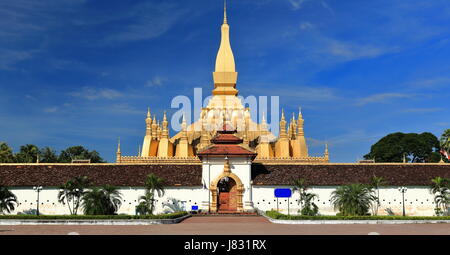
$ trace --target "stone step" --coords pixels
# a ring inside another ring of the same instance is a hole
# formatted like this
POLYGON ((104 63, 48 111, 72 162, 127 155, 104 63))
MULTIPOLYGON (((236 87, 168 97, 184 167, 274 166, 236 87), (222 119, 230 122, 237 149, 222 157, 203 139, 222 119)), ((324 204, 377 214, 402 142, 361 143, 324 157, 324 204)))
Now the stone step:
POLYGON ((245 216, 260 216, 256 213, 250 213, 228 212, 222 212, 210 213, 200 212, 202 213, 192 214, 193 217, 211 216, 228 216, 232 217, 234 216, 238 217, 245 216))

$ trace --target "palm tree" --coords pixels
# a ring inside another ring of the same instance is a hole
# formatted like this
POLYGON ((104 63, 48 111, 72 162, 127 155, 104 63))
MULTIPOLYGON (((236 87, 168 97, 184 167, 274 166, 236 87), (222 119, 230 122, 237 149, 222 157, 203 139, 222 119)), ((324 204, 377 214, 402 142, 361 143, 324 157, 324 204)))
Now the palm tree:
POLYGON ((294 185, 293 192, 298 191, 299 193, 299 199, 298 203, 300 207, 300 210, 299 210, 302 215, 307 215, 312 216, 317 215, 318 211, 318 207, 313 201, 317 196, 318 195, 312 193, 308 193, 307 190, 309 187, 306 183, 305 179, 299 178, 301 179, 294 180, 294 185))
POLYGON ((84 209, 84 213, 88 215, 111 215, 116 213, 119 208, 121 204, 121 195, 117 188, 110 185, 106 185, 102 187, 94 187, 89 191, 85 192, 82 198, 82 204, 84 209))
POLYGON ((104 215, 106 211, 105 200, 104 194, 102 189, 98 187, 94 187, 89 191, 84 194, 82 198, 82 203, 84 210, 84 214, 89 215, 104 215))
POLYGON ((59 186, 60 190, 58 194, 58 201, 63 204, 65 199, 69 209, 71 215, 77 215, 78 209, 80 205, 82 196, 85 192, 85 189, 89 186, 90 182, 87 176, 80 176, 72 179, 68 181, 60 187, 59 186), (71 205, 69 205, 72 204, 72 208, 71 205))
POLYGON ((107 214, 115 214, 118 210, 120 207, 122 203, 121 201, 122 199, 120 191, 115 187, 107 184, 103 186, 103 190, 105 198, 105 202, 107 210, 107 214))
POLYGON ((435 178, 431 180, 432 184, 430 188, 432 194, 433 192, 434 196, 434 200, 436 205, 436 209, 435 210, 437 215, 443 214, 447 214, 447 209, 450 202, 450 179, 439 177, 435 177, 435 178))
POLYGON ((185 209, 182 206, 182 205, 181 201, 175 198, 170 198, 168 199, 172 201, 163 205, 163 206, 167 208, 163 211, 166 213, 174 213, 183 211, 185 209))
POLYGON ((17 204, 17 197, 6 187, 2 185, 0 185, 0 213, 3 214, 5 210, 7 213, 11 213, 11 211, 14 211, 15 207, 17 204))
POLYGON ((164 185, 164 180, 151 173, 147 177, 145 181, 145 186, 146 190, 145 195, 140 197, 139 199, 142 200, 138 206, 139 207, 141 208, 141 213, 145 211, 145 214, 153 214, 154 208, 155 196, 155 192, 157 193, 159 197, 165 194, 164 185), (147 211, 143 210, 143 208, 147 208, 147 211))
POLYGON ((378 177, 374 175, 371 179, 370 182, 370 186, 375 189, 376 189, 376 195, 377 193, 376 199, 376 203, 374 203, 373 212, 374 215, 377 215, 380 204, 380 200, 379 191, 380 186, 381 186, 386 184, 383 178, 384 177, 378 177))
MULTIPOLYGON (((441 149, 446 151, 446 152, 450 153, 450 129, 446 129, 442 135, 441 136, 440 141, 440 145, 441 149)), ((440 157, 444 158, 445 162, 448 162, 448 159, 447 159, 443 156, 440 157)))
POLYGON ((376 201, 376 196, 372 195, 373 191, 369 186, 361 184, 351 184, 349 185, 341 186, 336 189, 332 194, 331 201, 333 205, 335 210, 337 209, 341 214, 345 216, 358 215, 367 215, 372 204, 372 202, 376 201))
POLYGON ((317 195, 312 193, 306 193, 304 196, 304 206, 300 213, 303 215, 312 216, 316 216, 318 213, 318 207, 313 201, 316 197, 317 199, 317 195))

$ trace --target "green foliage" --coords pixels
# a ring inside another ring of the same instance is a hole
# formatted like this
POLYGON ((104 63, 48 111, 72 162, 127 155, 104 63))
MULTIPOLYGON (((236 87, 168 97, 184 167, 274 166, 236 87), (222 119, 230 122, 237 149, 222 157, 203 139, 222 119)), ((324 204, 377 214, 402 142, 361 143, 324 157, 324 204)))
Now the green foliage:
POLYGON ((450 179, 439 177, 435 177, 435 178, 431 180, 432 184, 430 188, 431 193, 435 194, 434 195, 434 201, 436 205, 435 211, 437 216, 438 215, 448 215, 448 209, 450 205, 450 179))
POLYGON ((91 215, 111 215, 116 214, 116 212, 119 208, 121 204, 121 195, 117 188, 110 185, 105 185, 101 187, 95 187, 88 191, 84 193, 82 199, 82 203, 84 210, 84 214, 91 215))
POLYGON ((404 157, 406 157, 407 162, 412 162, 416 163, 423 162, 438 162, 439 158, 438 156, 440 147, 438 138, 431 133, 425 132, 420 134, 412 133, 406 133, 396 132, 388 135, 380 139, 378 142, 371 146, 371 151, 363 157, 366 159, 375 159, 376 162, 403 162, 404 157))
POLYGON ((170 202, 164 204, 164 213, 172 213, 184 211, 184 208, 181 207, 181 201, 175 198, 169 198, 170 202))
POLYGON ((48 147, 43 147, 39 152, 39 162, 42 163, 57 163, 58 161, 58 156, 54 150, 52 148, 48 147))
POLYGON ((379 191, 380 186, 382 186, 386 184, 383 178, 384 177, 378 177, 374 175, 370 180, 370 184, 369 184, 371 188, 376 190, 376 203, 372 203, 373 215, 377 215, 380 204, 380 200, 379 191))
MULTIPOLYGON (((450 153, 450 129, 446 129, 441 136, 440 140, 440 144, 441 148, 442 148, 449 153, 450 153)), ((446 163, 450 163, 450 162, 447 158, 443 157, 442 158, 446 163)))
POLYGON ((114 220, 125 219, 174 219, 182 217, 188 215, 188 212, 183 211, 183 212, 172 213, 170 214, 148 215, 38 215, 40 216, 34 215, 28 215, 24 214, 20 215, 0 215, 0 219, 26 219, 59 220, 57 219, 64 220, 72 220, 70 219, 79 220, 105 220, 110 219, 114 220))
POLYGON ((102 163, 106 162, 102 159, 97 151, 90 151, 86 149, 82 146, 73 146, 63 150, 59 156, 58 161, 61 163, 71 163, 72 161, 73 160, 78 159, 82 159, 86 160, 90 159, 92 164, 93 163, 102 163))
POLYGON ((331 201, 335 209, 339 210, 340 214, 344 216, 364 215, 368 215, 368 214, 373 202, 377 199, 373 194, 372 196, 373 191, 371 187, 367 185, 361 184, 351 184, 338 187, 333 193, 332 191, 331 201))
POLYGON ((309 188, 309 187, 306 183, 305 179, 300 179, 294 180, 294 185, 293 192, 298 191, 300 199, 299 198, 298 204, 300 205, 301 209, 299 210, 302 215, 306 215, 313 216, 318 214, 318 207, 313 201, 317 196, 318 195, 311 193, 306 192, 309 188))
POLYGON ((19 163, 36 163, 39 152, 39 148, 37 146, 30 144, 28 144, 20 147, 20 151, 15 155, 16 162, 19 163))
POLYGON ((13 149, 9 147, 7 143, 3 142, 0 142, 0 163, 14 163, 15 161, 14 155, 12 150, 13 149))
POLYGON ((70 147, 65 150, 64 149, 58 157, 57 153, 53 149, 49 147, 45 147, 40 149, 35 145, 29 144, 21 146, 19 152, 14 155, 12 150, 5 142, 0 142, 0 163, 36 163, 39 156, 39 163, 71 163, 73 159, 90 159, 92 163, 103 163, 107 162, 103 160, 97 151, 90 151, 86 149, 82 146, 76 146, 70 147))
POLYGON ((330 215, 330 216, 325 215, 315 216, 293 215, 287 215, 280 213, 276 211, 266 211, 266 216, 274 219, 287 220, 450 220, 450 216, 341 216, 334 216, 330 215))
POLYGON ((17 206, 17 197, 6 187, 2 185, 0 185, 0 214, 2 214, 6 211, 8 213, 9 213, 15 209, 15 206, 17 206))
POLYGON ((155 192, 160 196, 164 195, 165 192, 164 187, 164 179, 158 177, 154 174, 152 173, 147 176, 147 177, 145 181, 145 186, 146 190, 145 195, 140 197, 139 200, 141 201, 137 208, 136 207, 137 211, 139 206, 139 213, 146 214, 152 214, 154 210, 155 194, 155 192))
POLYGON ((86 176, 80 176, 72 179, 66 182, 66 183, 59 187, 60 190, 58 194, 58 200, 60 203, 64 203, 68 205, 69 210, 72 215, 76 215, 83 195, 85 193, 85 189, 89 186, 90 182, 86 176))

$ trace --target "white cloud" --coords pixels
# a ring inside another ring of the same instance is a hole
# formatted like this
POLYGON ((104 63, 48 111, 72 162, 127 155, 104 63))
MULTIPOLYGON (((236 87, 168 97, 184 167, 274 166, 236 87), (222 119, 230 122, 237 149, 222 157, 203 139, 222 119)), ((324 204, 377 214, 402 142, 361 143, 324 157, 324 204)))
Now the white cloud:
POLYGON ((433 89, 445 87, 450 87, 450 78, 448 77, 431 77, 433 78, 424 79, 416 81, 411 82, 407 84, 410 87, 414 88, 418 88, 433 89))
POLYGON ((162 86, 167 80, 165 77, 156 76, 154 77, 150 80, 148 80, 145 86, 150 87, 162 86))
POLYGON ((118 42, 142 40, 155 38, 167 32, 188 10, 178 7, 176 4, 164 2, 158 4, 151 2, 143 2, 145 3, 136 6, 127 11, 128 15, 122 19, 132 23, 120 28, 117 32, 109 35, 104 39, 108 42, 118 42))
POLYGON ((30 59, 35 52, 37 51, 33 50, 0 50, 0 70, 9 70, 14 69, 14 65, 24 60, 30 59))
POLYGON ((314 28, 314 26, 309 22, 304 22, 300 23, 300 26, 299 26, 301 30, 309 30, 314 28))
POLYGON ((42 110, 47 113, 54 113, 58 111, 59 109, 59 107, 55 106, 51 107, 45 108, 42 110))
POLYGON ((325 48, 323 48, 326 52, 334 56, 339 57, 348 61, 357 59, 366 58, 371 58, 376 57, 395 50, 395 48, 388 48, 380 46, 376 46, 368 44, 359 44, 341 41, 335 40, 330 40, 325 48))
POLYGON ((404 110, 404 112, 411 113, 426 113, 442 111, 444 110, 444 108, 440 108, 437 107, 433 108, 409 108, 404 110))
POLYGON ((392 99, 406 98, 410 98, 414 96, 415 95, 410 94, 400 93, 380 93, 378 94, 374 94, 357 100, 357 105, 361 105, 359 106, 365 105, 371 103, 379 103, 386 102, 392 99))
POLYGON ((116 90, 104 88, 99 88, 101 89, 90 87, 83 87, 80 91, 76 91, 69 93, 69 95, 90 100, 103 99, 115 99, 123 96, 123 94, 116 90))
POLYGON ((288 0, 294 10, 296 10, 300 9, 303 5, 303 3, 307 0, 288 0))

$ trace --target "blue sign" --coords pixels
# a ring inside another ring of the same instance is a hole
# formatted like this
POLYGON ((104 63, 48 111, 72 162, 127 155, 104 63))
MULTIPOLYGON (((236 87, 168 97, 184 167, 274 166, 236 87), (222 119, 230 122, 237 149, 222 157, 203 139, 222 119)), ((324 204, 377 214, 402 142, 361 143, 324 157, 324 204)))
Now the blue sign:
POLYGON ((281 188, 279 188, 274 190, 275 196, 275 197, 280 198, 290 198, 292 195, 291 189, 281 188))
POLYGON ((198 206, 196 205, 194 205, 190 208, 192 208, 192 211, 198 210, 198 206))

